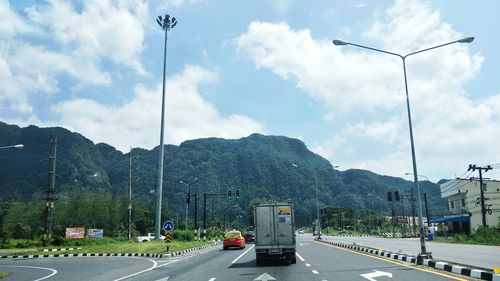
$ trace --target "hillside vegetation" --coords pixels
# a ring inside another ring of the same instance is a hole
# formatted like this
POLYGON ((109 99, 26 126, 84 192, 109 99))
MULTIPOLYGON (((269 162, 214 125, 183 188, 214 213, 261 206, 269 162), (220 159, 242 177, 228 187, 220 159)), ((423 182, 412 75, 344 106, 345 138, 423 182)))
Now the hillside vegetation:
MULTIPOLYGON (((318 191, 320 206, 332 206, 356 209, 372 209, 382 213, 390 213, 390 207, 386 198, 387 191, 408 192, 413 183, 399 178, 383 176, 364 170, 335 171, 327 160, 309 150, 302 141, 288 137, 253 134, 244 138, 233 140, 210 138, 185 141, 178 146, 165 145, 165 156, 163 193, 164 205, 163 219, 175 218, 179 226, 184 220, 187 187, 180 180, 190 184, 192 192, 197 193, 199 227, 203 217, 203 193, 225 193, 230 190, 240 189, 240 197, 229 200, 224 196, 209 196, 207 202, 207 220, 209 225, 222 225, 225 219, 228 225, 249 225, 251 221, 251 206, 254 202, 271 200, 280 201, 291 199, 295 204, 296 221, 298 225, 310 225, 316 215, 316 187, 318 191)), ((133 227, 136 232, 144 233, 153 229, 158 169, 158 147, 151 150, 136 148, 125 154, 106 144, 95 144, 80 134, 71 132, 63 128, 40 128, 33 126, 22 128, 0 122, 0 145, 23 143, 24 149, 5 149, 0 151, 0 228, 4 235, 32 236, 41 233, 45 224, 43 212, 48 180, 49 137, 54 134, 58 139, 57 151, 56 188, 57 199, 55 203, 54 218, 55 230, 62 231, 65 227, 82 226, 104 228, 107 235, 118 236, 125 234, 127 218, 129 170, 129 155, 132 161, 133 227)), ((439 195, 439 186, 429 182, 422 182, 421 187, 428 196, 430 210, 433 215, 443 212, 446 205, 439 195)), ((190 206, 190 217, 194 218, 194 197, 190 206)))

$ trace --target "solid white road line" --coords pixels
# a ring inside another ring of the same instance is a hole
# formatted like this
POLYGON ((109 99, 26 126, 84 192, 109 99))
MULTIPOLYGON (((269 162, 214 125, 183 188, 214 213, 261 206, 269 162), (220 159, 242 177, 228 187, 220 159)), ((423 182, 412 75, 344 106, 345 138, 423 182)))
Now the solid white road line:
POLYGON ((254 243, 252 246, 239 256, 237 258, 231 262, 233 264, 237 262, 240 258, 252 249, 254 249, 252 248, 256 245, 254 243))
POLYGON ((50 268, 41 267, 29 266, 17 266, 11 265, 13 266, 7 265, 0 265, 0 267, 13 267, 28 268, 39 269, 52 271, 52 273, 50 275, 43 277, 39 279, 34 280, 34 281, 38 281, 46 279, 53 276, 58 273, 57 270, 50 268))
POLYGON ((296 256, 302 261, 304 262, 305 260, 303 257, 296 252, 296 256))
POLYGON ((312 270, 312 273, 315 274, 319 274, 319 272, 315 270, 312 270))
MULTIPOLYGON (((131 274, 114 280, 115 281, 123 280, 129 278, 143 273, 151 270, 157 267, 158 263, 154 260, 148 259, 144 259, 142 260, 147 260, 152 262, 153 264, 153 266, 147 269, 131 274)), ((141 257, 140 259, 142 259, 141 257)))

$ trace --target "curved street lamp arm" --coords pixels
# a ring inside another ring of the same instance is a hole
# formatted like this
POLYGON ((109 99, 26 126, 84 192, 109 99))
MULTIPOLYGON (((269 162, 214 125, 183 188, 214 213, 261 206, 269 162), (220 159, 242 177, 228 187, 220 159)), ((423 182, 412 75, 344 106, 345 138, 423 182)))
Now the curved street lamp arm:
POLYGON ((375 51, 391 55, 397 56, 403 59, 403 56, 399 54, 383 50, 375 48, 362 45, 348 42, 343 41, 339 40, 334 40, 332 41, 334 45, 350 45, 358 47, 375 51))

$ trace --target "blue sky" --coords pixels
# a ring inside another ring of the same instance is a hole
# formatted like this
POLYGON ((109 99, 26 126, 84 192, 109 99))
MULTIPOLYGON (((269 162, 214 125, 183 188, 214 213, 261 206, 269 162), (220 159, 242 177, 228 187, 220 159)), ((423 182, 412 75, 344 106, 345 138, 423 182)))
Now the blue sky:
MULTIPOLYGON (((403 177, 405 172, 412 172, 402 68, 398 58, 349 46, 337 47, 330 42, 334 38, 403 54, 469 36, 477 37, 472 44, 455 44, 407 58, 407 71, 419 173, 435 180, 463 175, 469 164, 500 164, 500 151, 495 144, 500 137, 499 38, 496 33, 500 20, 494 13, 500 9, 498 1, 340 1, 228 1, 186 0, 152 1, 131 0, 51 1, 0 1, 0 120, 10 124, 48 126, 61 126, 80 133, 96 142, 106 142, 125 152, 132 146, 150 149, 158 145, 163 57, 163 33, 155 21, 156 16, 168 13, 178 19, 178 25, 168 33, 166 142, 179 145, 184 140, 207 137, 240 138, 255 132, 270 135, 282 135, 302 139, 310 149, 328 159, 342 170, 353 168, 368 169, 381 174, 403 177)), ((489 177, 500 178, 498 170, 488 171, 489 177)))

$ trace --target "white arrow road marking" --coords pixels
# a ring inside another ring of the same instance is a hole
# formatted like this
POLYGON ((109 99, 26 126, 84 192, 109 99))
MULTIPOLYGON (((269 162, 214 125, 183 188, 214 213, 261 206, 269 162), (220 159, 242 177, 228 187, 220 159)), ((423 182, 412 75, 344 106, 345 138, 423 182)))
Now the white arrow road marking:
POLYGON ((256 281, 263 281, 278 280, 276 279, 270 275, 266 273, 265 273, 261 275, 255 279, 253 280, 256 281))
POLYGON ((11 265, 13 266, 7 265, 0 265, 0 267, 15 267, 28 268, 39 269, 52 271, 52 273, 50 275, 43 277, 39 279, 34 280, 34 281, 38 281, 46 279, 53 276, 58 273, 57 270, 50 268, 41 267, 29 266, 17 266, 11 265))
POLYGON ((302 261, 305 261, 305 259, 296 252, 296 256, 302 261))
POLYGON ((249 251, 256 245, 254 244, 250 247, 244 252, 234 260, 230 263, 234 264, 236 262, 244 255, 249 251))
POLYGON ((362 274, 359 275, 371 281, 376 281, 376 279, 374 278, 379 277, 386 276, 392 278, 392 273, 380 271, 374 270, 374 272, 362 274))

